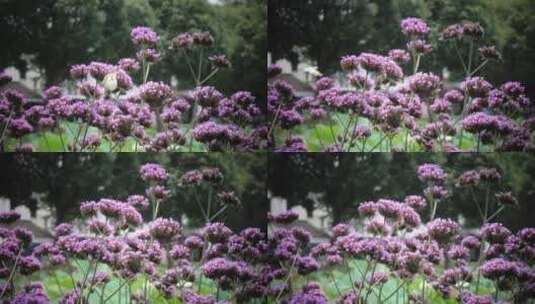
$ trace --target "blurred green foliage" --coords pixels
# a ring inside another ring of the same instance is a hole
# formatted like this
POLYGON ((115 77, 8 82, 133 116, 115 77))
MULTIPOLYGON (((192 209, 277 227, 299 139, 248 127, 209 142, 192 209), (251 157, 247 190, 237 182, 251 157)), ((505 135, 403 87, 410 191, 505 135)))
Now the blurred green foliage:
MULTIPOLYGON (((48 267, 32 276, 32 279, 43 282, 48 296, 53 303, 59 303, 61 297, 73 289, 73 280, 83 280, 84 274, 87 270, 88 264, 87 260, 78 260, 72 259, 68 265, 66 270, 61 270, 56 267, 48 267)), ((125 286, 123 281, 114 276, 104 289, 104 299, 109 298, 105 303, 117 303, 115 304, 125 303, 128 292, 139 294, 143 292, 144 283, 144 279, 140 276, 125 286)), ((151 303, 160 304, 177 304, 184 303, 177 297, 170 299, 165 298, 158 290, 151 288, 150 293, 151 303)), ((215 284, 212 280, 205 278, 204 283, 201 289, 201 294, 212 294, 216 292, 216 288, 215 284)), ((100 291, 94 292, 91 297, 91 303, 100 303, 100 291)), ((104 264, 99 264, 98 271, 109 273, 112 271, 104 264)), ((227 297, 227 293, 221 290, 220 295, 222 299, 227 297)))
MULTIPOLYGON (((503 54, 503 62, 487 66, 482 72, 485 77, 498 83, 508 80, 518 80, 531 85, 535 59, 535 7, 532 0, 513 0, 509 1, 493 0, 345 0, 328 1, 318 0, 301 1, 269 0, 269 49, 274 59, 285 58, 296 64, 300 60, 297 50, 301 50, 306 58, 310 59, 318 65, 320 71, 328 76, 339 69, 339 60, 342 55, 370 52, 385 53, 392 48, 403 48, 406 41, 400 30, 400 20, 409 17, 419 17, 425 19, 432 29, 431 40, 436 42, 440 31, 448 25, 466 20, 480 22, 485 30, 484 44, 495 44, 503 54)), ((425 57, 420 68, 440 74, 445 66, 452 72, 452 79, 459 79, 463 74, 462 67, 447 42, 434 43, 435 51, 425 57)))
MULTIPOLYGON (((329 299, 334 300, 338 295, 337 288, 342 291, 346 291, 351 289, 351 281, 348 275, 350 272, 353 280, 360 280, 362 276, 362 272, 366 264, 363 260, 353 260, 348 267, 338 267, 327 272, 320 272, 312 274, 305 280, 298 280, 293 282, 295 288, 300 287, 310 281, 318 282, 329 299), (336 286, 333 280, 333 278, 336 282, 336 286)), ((32 279, 42 281, 50 299, 55 303, 68 291, 73 287, 71 276, 75 279, 83 277, 80 270, 85 270, 87 266, 87 261, 83 260, 76 260, 71 267, 68 272, 51 267, 33 276, 32 279)), ((420 293, 422 281, 419 277, 406 286, 408 288, 401 288, 397 300, 395 295, 388 301, 380 303, 389 304, 400 303, 402 298, 414 293, 420 293)), ((434 303, 439 304, 453 304, 458 302, 453 299, 444 299, 438 292, 428 287, 426 296, 434 303)), ((165 299, 157 290, 151 289, 151 296, 152 303, 165 303, 169 304, 173 303, 182 303, 179 299, 175 298, 171 299, 165 299)), ((401 282, 394 280, 390 280, 385 284, 381 290, 384 297, 388 296, 394 292, 401 282)), ((214 294, 217 288, 211 279, 205 278, 203 286, 201 289, 201 294, 214 294)), ((109 296, 121 286, 122 282, 114 278, 107 286, 105 290, 107 296, 109 296)), ((143 280, 139 278, 130 284, 130 289, 132 293, 139 293, 142 289, 143 280)), ((482 283, 483 288, 481 294, 489 294, 492 289, 492 282, 483 278, 482 283)), ((121 303, 121 296, 117 293, 109 298, 108 303, 121 303)), ((225 291, 220 291, 220 300, 229 298, 225 291)), ((379 303, 373 295, 369 298, 367 303, 379 303)), ((106 266, 102 265, 98 270, 108 272, 109 270, 106 266)), ((96 303, 98 294, 94 293, 96 303)), ((382 265, 376 271, 382 271, 382 265)), ((123 302, 126 288, 123 291, 123 302)))
MULTIPOLYGON (((202 215, 194 200, 196 194, 201 201, 206 201, 206 192, 198 190, 185 190, 176 185, 178 178, 186 171, 203 167, 218 167, 224 175, 224 181, 221 190, 234 190, 241 200, 242 206, 235 210, 229 210, 217 219, 223 221, 236 230, 248 227, 266 228, 267 200, 265 193, 266 165, 266 158, 263 154, 245 153, 226 154, 221 153, 68 153, 36 153, 32 154, 0 154, 0 163, 3 173, 0 178, 0 197, 8 197, 11 201, 11 208, 21 205, 27 206, 34 213, 39 207, 35 194, 39 195, 43 204, 52 208, 58 223, 69 221, 79 216, 79 202, 103 198, 124 199, 131 194, 144 194, 146 185, 137 174, 141 165, 148 162, 154 162, 163 165, 170 173, 169 189, 173 190, 171 196, 161 207, 161 215, 179 220, 182 215, 187 215, 191 225, 197 227, 202 224, 202 215)), ((151 214, 146 214, 147 220, 151 214)))
MULTIPOLYGON (((351 116, 345 113, 335 113, 332 119, 316 120, 298 126, 290 130, 277 130, 274 137, 278 144, 282 144, 283 141, 293 134, 298 134, 303 136, 309 151, 316 152, 325 151, 327 147, 336 145, 335 139, 338 134, 343 134, 343 126, 347 126, 351 116)), ((370 137, 364 140, 358 140, 350 152, 381 152, 400 151, 425 152, 424 148, 411 136, 407 137, 408 130, 404 129, 395 134, 390 140, 384 133, 376 132, 372 132, 370 137)), ((458 147, 464 151, 476 151, 477 147, 477 137, 465 131, 462 135, 462 144, 458 147)), ((479 151, 484 152, 493 151, 492 145, 486 145, 482 144, 479 151)), ((367 125, 370 129, 374 130, 367 119, 363 119, 358 125, 367 125)), ((460 136, 458 134, 454 142, 458 144, 460 136)))
MULTIPOLYGON (((512 191, 518 198, 519 206, 507 208, 494 220, 503 223, 513 230, 532 226, 535 207, 532 203, 535 198, 535 155, 527 153, 400 153, 305 153, 301 154, 269 154, 268 189, 273 195, 287 199, 289 206, 301 205, 310 212, 321 205, 327 207, 335 224, 358 217, 357 206, 361 202, 383 198, 403 200, 406 195, 421 194, 425 186, 419 181, 416 172, 418 166, 425 163, 438 163, 453 177, 458 177, 462 172, 480 167, 497 167, 503 177, 499 185, 491 189, 492 192, 502 190, 512 191), (311 193, 317 196, 316 202, 309 197, 311 193)), ((455 180, 449 179, 451 196, 438 206, 438 216, 455 218, 464 217, 467 228, 479 227, 480 221, 475 201, 482 203, 485 198, 485 189, 476 190, 474 195, 465 189, 454 187, 455 180)))

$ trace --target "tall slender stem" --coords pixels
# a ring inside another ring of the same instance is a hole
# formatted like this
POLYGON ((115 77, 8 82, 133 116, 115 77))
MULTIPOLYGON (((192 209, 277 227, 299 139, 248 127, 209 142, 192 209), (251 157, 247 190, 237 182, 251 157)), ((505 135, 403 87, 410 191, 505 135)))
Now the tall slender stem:
MULTIPOLYGON (((20 248, 15 260, 14 264, 7 281, 6 280, 6 284, 12 284, 12 280, 14 276, 17 266, 18 262, 23 250, 24 249, 20 248)), ((0 295, 0 299, 8 289, 7 286, 2 290, 2 292, 0 295)))
POLYGON ((197 82, 199 86, 201 83, 202 72, 203 62, 203 51, 204 53, 202 46, 199 53, 199 63, 198 65, 197 82))
POLYGON ((469 54, 468 67, 468 75, 472 74, 471 73, 472 61, 473 53, 474 41, 472 40, 470 40, 469 54))
POLYGON ((150 69, 151 65, 150 63, 147 63, 146 71, 144 73, 143 79, 143 83, 146 83, 147 82, 150 69))
POLYGON ((421 58, 421 54, 416 54, 416 58, 415 63, 413 69, 413 74, 416 74, 419 68, 421 58))
POLYGON ((11 110, 5 125, 0 136, 0 146, 3 143, 6 132, 9 127, 9 126, 11 122, 14 111, 13 109, 11 110))
POLYGON ((215 69, 207 76, 201 81, 200 81, 199 85, 203 85, 205 83, 215 75, 216 75, 219 70, 217 67, 216 69, 215 69))
POLYGON ((276 111, 274 118, 268 131, 267 138, 271 138, 270 137, 273 131, 277 121, 280 114, 280 112, 282 108, 282 103, 279 103, 279 104, 276 111))

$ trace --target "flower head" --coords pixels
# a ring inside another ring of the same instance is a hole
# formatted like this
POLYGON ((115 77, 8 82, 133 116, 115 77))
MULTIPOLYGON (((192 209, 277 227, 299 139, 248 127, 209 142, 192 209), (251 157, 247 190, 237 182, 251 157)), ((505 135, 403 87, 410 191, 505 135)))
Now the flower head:
POLYGON ((274 215, 270 213, 268 215, 268 219, 270 222, 282 224, 288 224, 293 222, 297 220, 299 217, 298 213, 290 210, 276 215, 274 215))
POLYGON ((438 89, 441 84, 441 81, 439 77, 431 73, 423 73, 419 72, 410 78, 409 83, 410 88, 414 93, 419 94, 425 96, 429 95, 438 89))
POLYGON ((150 105, 159 106, 163 104, 166 100, 172 97, 173 93, 170 87, 162 82, 157 82, 149 81, 139 87, 139 93, 141 98, 150 105))
POLYGON ((388 56, 393 60, 400 64, 403 64, 408 62, 411 60, 411 56, 410 55, 406 50, 400 49, 393 49, 388 52, 388 56))
POLYGON ((303 287, 302 291, 292 296, 288 303, 291 304, 301 304, 305 303, 316 304, 327 304, 328 300, 321 290, 319 284, 315 283, 309 283, 303 287))
POLYGON ((493 88, 491 84, 482 78, 480 77, 469 77, 467 78, 466 78, 462 85, 462 86, 467 92, 470 96, 475 97, 484 97, 488 96, 488 95, 492 88, 493 88))
POLYGON ((223 94, 219 92, 216 88, 209 86, 203 87, 198 87, 193 91, 192 96, 194 100, 204 107, 216 107, 223 98, 223 94))
POLYGON ((484 263, 480 268, 481 273, 483 277, 493 280, 496 280, 502 277, 514 276, 516 268, 516 264, 502 258, 495 258, 484 263))
POLYGON ((193 45, 194 41, 193 36, 189 33, 182 33, 172 39, 172 48, 177 49, 185 48, 189 48, 193 45))
POLYGON ((133 28, 130 35, 133 43, 136 45, 141 46, 152 46, 156 44, 159 40, 159 36, 151 29, 152 28, 139 26, 134 28, 133 28))
POLYGON ((405 19, 401 21, 401 29, 403 33, 407 36, 412 37, 417 37, 424 36, 428 34, 430 30, 428 26, 423 20, 418 18, 411 17, 405 19))
POLYGON ((10 224, 19 220, 21 216, 18 212, 14 211, 8 211, 6 212, 0 212, 0 223, 3 224, 10 224))
POLYGON ((203 229, 203 234, 206 239, 210 242, 215 243, 220 243, 224 242, 232 235, 232 231, 222 223, 218 222, 214 223, 208 223, 203 229))
POLYGON ((511 231, 504 226, 500 223, 487 223, 482 226, 480 231, 483 238, 489 242, 492 243, 504 243, 509 236, 512 235, 511 231))
POLYGON ((151 236, 160 241, 165 241, 163 242, 169 241, 176 238, 180 236, 181 230, 181 225, 177 222, 171 219, 162 218, 158 218, 149 224, 149 232, 151 236))
POLYGON ((460 227, 457 223, 449 219, 443 219, 439 218, 432 221, 427 224, 427 228, 429 235, 439 243, 446 243, 450 241, 452 237, 458 234, 460 227))
POLYGON ((168 175, 165 169, 161 166, 157 164, 149 163, 142 165, 139 172, 142 179, 147 182, 152 182, 161 183, 166 181, 168 177, 168 175))
POLYGON ((424 164, 420 166, 419 166, 417 170, 417 172, 419 179, 423 182, 431 182, 437 184, 441 184, 445 181, 446 175, 446 174, 442 168, 438 165, 434 164, 424 164))

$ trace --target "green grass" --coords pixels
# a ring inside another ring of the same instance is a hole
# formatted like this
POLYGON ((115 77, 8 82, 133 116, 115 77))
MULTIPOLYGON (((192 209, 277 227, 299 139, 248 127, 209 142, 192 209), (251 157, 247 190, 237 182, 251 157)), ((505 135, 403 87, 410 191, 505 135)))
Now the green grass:
MULTIPOLYGON (((318 282, 330 302, 334 303, 339 295, 351 291, 352 282, 358 282, 362 281, 364 270, 368 264, 363 260, 353 260, 346 266, 339 266, 313 273, 305 277, 299 276, 291 280, 293 291, 297 292, 304 285, 309 282, 318 282)), ((87 270, 88 262, 84 260, 77 260, 71 266, 45 269, 35 274, 29 279, 19 277, 15 282, 17 286, 22 286, 31 281, 38 281, 42 282, 51 301, 56 304, 62 296, 73 289, 73 281, 83 280, 83 274, 87 270)), ((422 286, 422 279, 418 275, 411 282, 400 288, 401 280, 397 279, 389 279, 380 290, 377 286, 367 299, 367 303, 372 304, 380 303, 387 304, 396 304, 403 303, 402 299, 409 294, 421 294, 422 286), (383 301, 379 302, 377 295, 380 291, 383 301), (387 302, 383 300, 391 295, 387 302)), ((111 276, 113 278, 106 286, 104 290, 104 299, 110 297, 106 303, 118 304, 126 303, 126 288, 122 288, 122 293, 118 292, 112 295, 125 281, 111 276)), ((427 283, 425 296, 431 303, 442 304, 453 304, 458 302, 454 299, 445 299, 427 283)), ((153 287, 149 295, 151 303, 162 304, 183 304, 180 300, 175 297, 171 299, 167 299, 153 287)), ((200 294, 209 295, 215 295, 217 291, 215 283, 211 279, 203 278, 200 294)), ((130 283, 132 293, 142 294, 144 283, 144 278, 140 276, 130 283)), ((479 293, 485 295, 491 295, 494 289, 491 281, 482 278, 479 293)), ((89 303, 100 303, 100 294, 92 293, 89 303)), ((228 300, 231 296, 226 292, 220 291, 220 300, 228 300)), ((98 271, 111 272, 108 267, 101 264, 98 271)), ((378 265, 376 272, 389 270, 384 266, 378 265)), ((475 290, 475 282, 468 286, 464 286, 465 289, 475 290)), ((197 290, 197 281, 192 289, 197 290)), ((436 272, 440 273, 442 269, 438 268, 436 272)), ((159 271, 165 271, 162 267, 159 271)), ((103 289, 99 288, 99 292, 103 289)))
MULTIPOLYGON (((73 290, 73 281, 83 280, 83 273, 87 271, 88 263, 86 260, 78 260, 70 266, 62 266, 59 268, 51 268, 45 269, 33 275, 29 281, 27 278, 18 278, 16 281, 16 286, 22 286, 30 281, 38 281, 42 282, 49 297, 52 303, 58 303, 62 296, 73 290)), ((113 279, 105 285, 103 299, 110 297, 106 303, 115 304, 123 304, 128 302, 126 300, 127 288, 123 287, 120 292, 112 294, 123 285, 124 281, 113 276, 109 276, 113 279)), ((151 288, 149 296, 151 303, 158 304, 182 304, 181 300, 175 297, 171 299, 166 299, 156 288, 151 288)), ((203 277, 200 293, 206 295, 215 295, 217 290, 215 283, 211 280, 203 277)), ((130 283, 131 292, 141 294, 144 286, 144 277, 140 276, 130 283)), ((90 298, 90 303, 100 303, 100 293, 93 293, 90 298)), ((100 263, 98 272, 110 272, 110 268, 100 263)), ((220 290, 220 301, 229 298, 228 293, 220 290)), ((197 292, 198 284, 191 288, 197 292)), ((102 288, 97 288, 101 292, 102 288)))
MULTIPOLYGON (((334 138, 343 135, 343 126, 349 124, 350 115, 346 114, 337 114, 330 120, 303 124, 293 129, 291 134, 303 137, 307 146, 311 152, 322 152, 326 147, 335 144, 334 138)), ((359 118, 358 125, 368 125, 372 130, 372 135, 366 141, 357 141, 350 152, 372 152, 386 152, 391 150, 387 137, 383 139, 384 133, 373 129, 368 120, 364 118, 359 118)), ((406 129, 403 129, 392 138, 392 146, 395 151, 405 151, 405 147, 406 129)), ((465 151, 470 151, 475 150, 477 143, 476 138, 471 134, 464 132, 463 135, 462 144, 459 148, 465 151)), ((408 136, 408 149, 412 152, 424 152, 424 150, 415 140, 412 136, 408 136)), ((282 145, 288 136, 288 131, 278 129, 276 133, 277 145, 282 145)), ((453 138, 453 143, 458 146, 460 136, 458 135, 453 138)), ((481 145, 481 151, 489 151, 491 148, 481 145)))
MULTIPOLYGON (((362 281, 363 273, 367 263, 363 260, 355 260, 350 262, 349 267, 340 266, 330 269, 330 271, 322 271, 311 274, 306 280, 298 279, 293 286, 296 290, 308 282, 318 282, 321 286, 323 291, 330 301, 334 303, 340 292, 342 294, 351 291, 351 280, 349 274, 354 282, 362 281)), ((409 294, 421 294, 423 280, 417 275, 414 280, 400 288, 401 281, 397 279, 391 279, 385 283, 381 289, 376 287, 366 301, 370 304, 380 303, 389 304, 396 304, 403 303, 402 299, 409 294), (379 302, 376 293, 378 294, 380 289, 383 301, 379 302), (384 302, 384 299, 392 294, 388 301, 384 302)), ((431 303, 442 304, 454 304, 459 302, 454 299, 445 299, 441 294, 435 291, 427 282, 425 296, 431 303)), ((482 278, 480 285, 479 294, 487 295, 491 295, 494 289, 491 281, 482 278)), ((375 272, 383 271, 387 271, 387 267, 379 265, 375 272)), ((475 288, 475 282, 472 285, 464 287, 473 291, 475 288)))
MULTIPOLYGON (((64 122, 60 125, 63 130, 61 135, 57 132, 42 132, 34 134, 34 133, 27 135, 20 140, 12 139, 7 138, 5 148, 6 151, 14 151, 16 146, 20 143, 27 143, 32 144, 35 152, 59 152, 68 151, 68 144, 73 142, 77 135, 80 142, 83 137, 85 129, 80 132, 80 135, 78 135, 80 124, 72 122, 64 122)), ((132 152, 136 151, 136 142, 132 137, 128 137, 122 145, 113 147, 113 152, 132 152)), ((108 140, 102 139, 102 143, 97 148, 94 152, 106 152, 110 152, 111 145, 108 140)), ((191 150, 193 152, 206 151, 205 145, 197 141, 193 141, 191 150)), ((99 130, 94 127, 90 127, 87 133, 87 136, 94 134, 101 134, 99 130)), ((150 129, 146 129, 147 134, 152 135, 156 133, 156 129, 152 128, 150 129)), ((189 146, 182 146, 177 150, 185 152, 189 151, 189 146)), ((137 146, 137 151, 140 152, 141 147, 137 146)))

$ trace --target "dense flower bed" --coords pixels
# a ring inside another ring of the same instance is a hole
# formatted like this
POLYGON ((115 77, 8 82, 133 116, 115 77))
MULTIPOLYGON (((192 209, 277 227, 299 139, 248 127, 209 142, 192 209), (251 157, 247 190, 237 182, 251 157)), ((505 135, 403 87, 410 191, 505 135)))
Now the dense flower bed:
MULTIPOLYGON (((333 79, 325 77, 318 79, 315 84, 315 95, 311 97, 298 97, 287 82, 278 80, 271 83, 268 89, 268 108, 271 121, 268 133, 277 151, 360 151, 482 151, 524 151, 533 149, 534 107, 526 95, 524 86, 520 82, 511 81, 495 86, 477 75, 488 63, 501 60, 501 56, 495 47, 483 45, 483 29, 478 23, 466 22, 449 26, 440 35, 443 42, 452 45, 465 72, 465 78, 458 84, 446 82, 437 75, 419 70, 421 61, 434 49, 428 38, 431 30, 423 20, 416 18, 406 18, 401 23, 401 30, 408 40, 406 48, 390 50, 386 55, 367 53, 343 56, 340 61, 340 66, 346 77, 348 88, 338 86, 333 79), (412 68, 404 67, 412 62, 412 68), (299 137, 299 132, 306 134, 299 137)), ((281 72, 280 66, 269 66, 268 76, 273 77, 281 72)))
MULTIPOLYGON (((268 215, 270 226, 268 236, 258 228, 248 228, 236 233, 217 220, 225 211, 240 205, 240 201, 234 193, 224 189, 222 172, 215 168, 205 168, 187 172, 177 179, 171 177, 164 168, 156 164, 145 164, 140 169, 140 176, 148 184, 145 195, 133 194, 123 200, 105 198, 81 203, 80 212, 86 225, 79 229, 65 222, 55 228, 53 241, 40 244, 32 248, 32 233, 22 228, 0 229, 0 297, 11 303, 47 303, 51 301, 46 291, 56 285, 61 294, 60 303, 106 303, 119 297, 127 303, 152 303, 158 300, 192 304, 209 303, 288 303, 293 304, 352 303, 431 303, 436 298, 457 300, 461 303, 522 303, 535 298, 535 273, 533 266, 535 255, 535 228, 526 228, 514 233, 501 224, 494 221, 503 209, 517 205, 515 197, 500 186, 501 172, 491 168, 480 168, 468 171, 455 178, 433 163, 419 166, 417 173, 425 188, 422 194, 407 195, 402 201, 384 199, 359 203, 360 220, 333 226, 328 243, 314 243, 310 232, 292 223, 299 217, 292 211, 268 215), (184 235, 182 225, 174 219, 161 217, 158 209, 165 203, 171 191, 200 191, 215 193, 213 201, 197 202, 207 224, 198 232, 184 235), (481 216, 481 227, 475 231, 465 231, 456 220, 436 217, 452 191, 472 191, 476 188, 490 193, 481 201, 474 199, 481 216), (48 276, 47 287, 31 280, 48 276), (58 274, 68 275, 67 284, 59 284, 58 274), (151 221, 145 223, 141 213, 150 214, 151 221), (336 291, 329 298, 324 291, 329 289, 336 291)), ((0 224, 13 224, 21 216, 14 212, 0 213, 0 224)))
MULTIPOLYGON (((3 280, 0 284, 0 298, 5 299, 10 303, 50 303, 42 283, 19 279, 25 276, 32 278, 40 271, 55 278, 62 270, 70 276, 68 286, 61 286, 57 280, 52 284, 57 283, 62 295, 59 303, 106 303, 121 294, 125 303, 150 303, 161 297, 168 299, 181 299, 183 303, 214 303, 225 300, 234 302, 253 301, 264 296, 264 292, 269 280, 262 263, 265 256, 267 247, 265 233, 258 228, 247 228, 237 234, 217 220, 227 211, 240 205, 240 200, 233 192, 224 190, 222 173, 216 168, 204 168, 186 172, 172 185, 168 172, 157 164, 144 164, 139 171, 140 177, 148 184, 145 195, 134 194, 122 200, 104 198, 97 201, 81 202, 80 211, 86 225, 79 230, 69 223, 59 224, 54 231, 54 241, 43 243, 32 249, 32 233, 22 228, 1 229, 0 258, 0 276, 3 280), (159 213, 160 205, 165 203, 171 191, 205 191, 214 195, 204 202, 198 202, 206 224, 198 233, 184 235, 182 225, 174 219, 161 217, 159 213), (152 221, 145 223, 141 213, 149 214, 152 221), (201 296, 200 292, 210 294, 201 296)), ((21 217, 15 212, 0 213, 0 224, 12 224, 21 217)))
MULTIPOLYGON (((19 151, 30 151, 37 149, 25 140, 32 135, 44 136, 51 133, 59 136, 61 151, 96 151, 106 142, 109 151, 120 151, 124 149, 136 151, 179 151, 231 150, 250 151, 264 148, 266 131, 263 126, 264 117, 253 95, 245 90, 226 97, 214 87, 205 85, 218 71, 231 67, 230 61, 223 55, 209 55, 215 39, 208 32, 182 33, 165 44, 169 47, 164 51, 157 48, 162 45, 157 33, 146 27, 135 27, 131 33, 131 40, 137 49, 136 58, 124 58, 115 64, 100 62, 73 65, 69 70, 78 94, 68 94, 64 88, 54 86, 45 90, 43 102, 27 102, 26 98, 17 91, 9 90, 0 95, 0 143, 4 149, 13 149, 19 151), (196 87, 180 95, 164 82, 150 81, 150 69, 165 56, 178 55, 189 68, 196 87)), ((0 81, 3 85, 10 80, 7 74, 1 73, 0 81)))
POLYGON ((274 258, 280 262, 281 277, 285 283, 279 287, 276 303, 341 303, 348 304, 381 303, 443 303, 448 299, 453 301, 448 303, 525 303, 535 298, 535 271, 533 267, 535 248, 535 228, 525 228, 515 234, 501 224, 493 221, 502 210, 515 205, 517 201, 510 192, 498 192, 492 197, 492 191, 499 191, 501 175, 496 169, 488 168, 467 171, 455 179, 456 191, 471 191, 478 188, 488 191, 489 195, 481 201, 473 200, 481 214, 481 227, 475 231, 464 231, 456 220, 445 218, 436 218, 437 212, 445 202, 452 190, 452 178, 440 167, 434 164, 424 164, 418 168, 418 177, 426 185, 422 195, 407 195, 403 201, 384 199, 359 203, 358 210, 361 220, 336 225, 330 230, 330 241, 311 246, 311 234, 299 228, 292 228, 291 223, 298 218, 296 213, 290 212, 269 216, 273 226, 269 236, 269 244, 275 244, 274 258), (326 290, 335 295, 327 296, 326 290), (322 284, 314 283, 319 279, 322 284))

